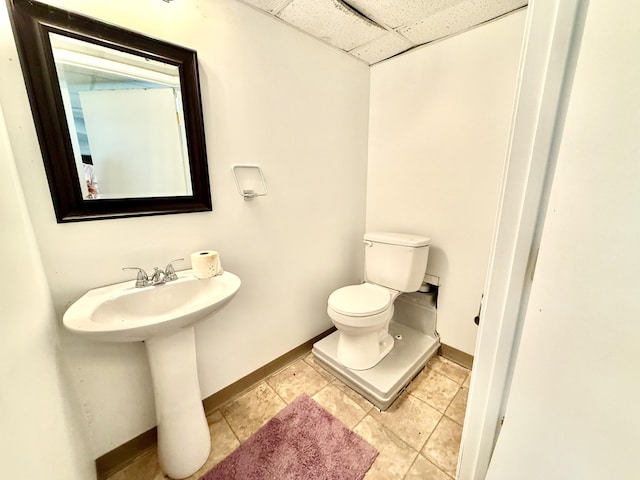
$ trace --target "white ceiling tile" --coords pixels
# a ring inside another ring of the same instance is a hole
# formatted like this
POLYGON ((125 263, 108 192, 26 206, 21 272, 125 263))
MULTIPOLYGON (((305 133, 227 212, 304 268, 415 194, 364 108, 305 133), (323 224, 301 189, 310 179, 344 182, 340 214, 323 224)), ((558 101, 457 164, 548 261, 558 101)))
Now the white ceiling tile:
POLYGON ((367 20, 337 0, 294 0, 278 13, 277 17, 318 38, 330 44, 347 51, 372 40, 386 32, 383 28, 367 20))
POLYGON ((283 21, 333 46, 346 51, 370 64, 385 60, 416 45, 420 45, 455 34, 527 5, 528 0, 239 0, 283 21), (389 32, 392 27, 397 33, 389 32))
POLYGON ((246 3, 252 5, 268 12, 273 11, 278 5, 282 3, 282 0, 240 0, 246 3))
POLYGON ((396 31, 417 44, 422 44, 457 33, 511 11, 527 4, 527 0, 466 0, 453 6, 421 20, 414 24, 403 27, 396 31))
POLYGON ((396 28, 407 24, 414 23, 425 17, 464 1, 466 0, 354 0, 345 0, 356 9, 368 17, 375 21, 392 28, 396 28))
POLYGON ((370 65, 391 57, 408 49, 414 46, 411 42, 393 33, 387 33, 366 44, 351 50, 349 53, 365 61, 370 65))

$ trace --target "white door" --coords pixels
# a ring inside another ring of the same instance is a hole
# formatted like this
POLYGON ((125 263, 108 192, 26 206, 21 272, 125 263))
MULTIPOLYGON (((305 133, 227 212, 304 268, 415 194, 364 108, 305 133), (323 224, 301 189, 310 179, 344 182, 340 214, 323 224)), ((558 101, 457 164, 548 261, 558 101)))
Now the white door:
POLYGON ((576 22, 585 8, 583 0, 531 0, 528 7, 516 102, 498 218, 487 279, 467 410, 462 437, 458 474, 460 480, 480 480, 485 478, 508 398, 513 366, 517 353, 521 325, 524 321, 531 285, 531 279, 548 199, 548 186, 551 182, 558 144, 556 132, 564 119, 570 85, 566 81, 574 70, 576 56, 573 39, 581 22, 576 22))
POLYGON ((624 8, 615 8, 605 0, 590 0, 558 158, 537 262, 503 426, 485 478, 492 480, 630 479, 639 477, 636 459, 640 450, 640 215, 640 58, 638 54, 640 5, 629 1, 624 8))

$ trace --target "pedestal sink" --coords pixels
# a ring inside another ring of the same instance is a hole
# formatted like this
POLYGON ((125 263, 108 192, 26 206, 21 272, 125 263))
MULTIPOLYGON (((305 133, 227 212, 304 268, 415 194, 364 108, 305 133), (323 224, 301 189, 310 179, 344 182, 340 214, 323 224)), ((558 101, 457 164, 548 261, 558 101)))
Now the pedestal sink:
POLYGON ((134 280, 91 290, 73 304, 64 315, 63 322, 67 329, 94 340, 112 342, 144 341, 151 370, 156 407, 158 440, 158 455, 160 466, 167 475, 176 479, 188 477, 197 471, 206 461, 211 447, 208 427, 202 403, 197 373, 194 328, 194 323, 219 310, 234 297, 241 283, 237 276, 229 272, 207 279, 196 279, 190 270, 178 272, 178 279, 161 285, 135 288, 134 280))

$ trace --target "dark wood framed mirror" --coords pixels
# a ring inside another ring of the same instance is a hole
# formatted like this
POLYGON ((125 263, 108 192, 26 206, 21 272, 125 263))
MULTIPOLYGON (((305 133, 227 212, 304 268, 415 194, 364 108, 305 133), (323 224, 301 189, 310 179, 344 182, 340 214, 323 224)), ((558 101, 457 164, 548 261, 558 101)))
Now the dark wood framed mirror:
POLYGON ((196 52, 78 14, 30 0, 7 0, 10 15, 58 223, 65 222, 147 215, 210 211, 212 207, 196 52))

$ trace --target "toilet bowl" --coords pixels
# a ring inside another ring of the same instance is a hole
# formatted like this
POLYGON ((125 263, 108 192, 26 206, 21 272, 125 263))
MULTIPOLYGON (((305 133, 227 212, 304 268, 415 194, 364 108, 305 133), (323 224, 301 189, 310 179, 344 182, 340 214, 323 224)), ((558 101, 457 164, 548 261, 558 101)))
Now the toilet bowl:
POLYGON ((388 326, 394 312, 393 302, 401 292, 370 283, 343 287, 333 292, 329 297, 327 313, 340 333, 338 344, 338 360, 345 366, 354 370, 365 370, 373 367, 389 353, 393 347, 393 339, 388 333, 388 326))
POLYGON ((367 247, 365 255, 365 282, 359 285, 352 285, 337 289, 329 296, 327 312, 339 333, 337 349, 337 360, 346 367, 353 370, 367 370, 378 364, 393 348, 395 342, 388 332, 389 323, 393 316, 395 299, 403 292, 417 291, 424 277, 427 262, 430 242, 430 238, 415 235, 381 232, 364 234, 364 242, 367 247))

